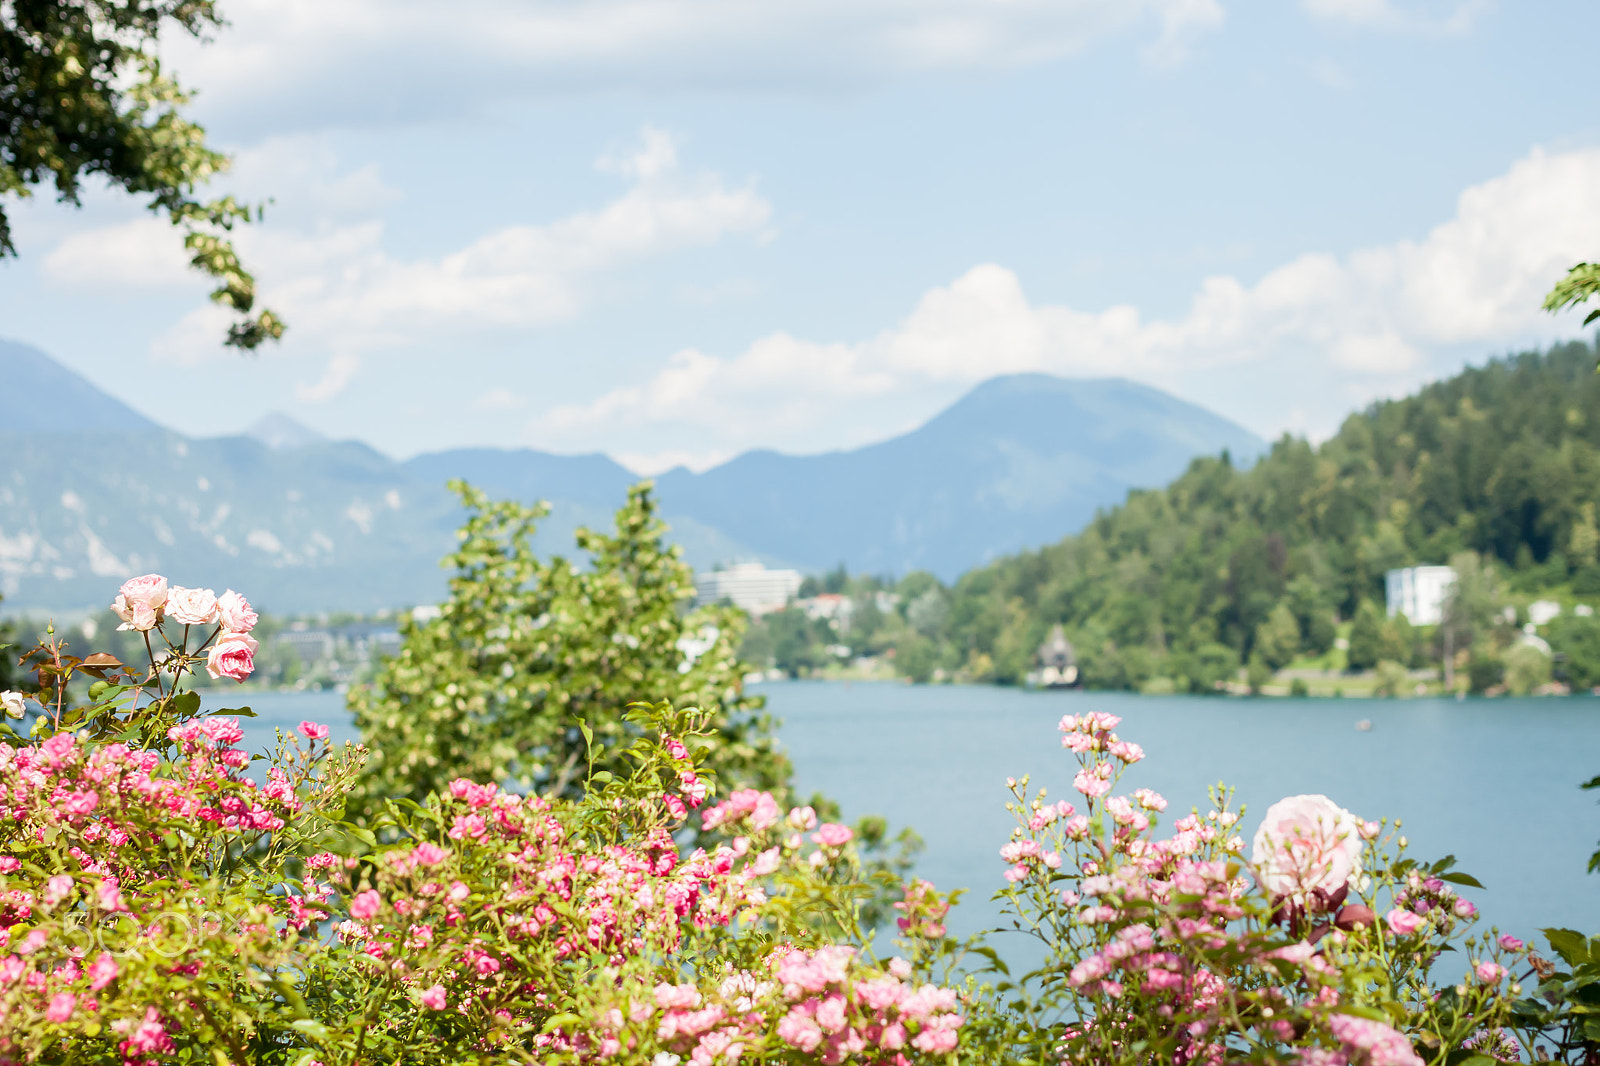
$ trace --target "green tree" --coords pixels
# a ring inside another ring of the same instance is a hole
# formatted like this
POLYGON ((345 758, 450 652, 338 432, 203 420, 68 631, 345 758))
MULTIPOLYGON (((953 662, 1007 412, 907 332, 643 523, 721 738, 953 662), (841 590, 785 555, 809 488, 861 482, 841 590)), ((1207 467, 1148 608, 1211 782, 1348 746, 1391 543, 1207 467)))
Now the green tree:
POLYGON ((1239 655, 1234 649, 1224 644, 1212 642, 1201 645, 1189 654, 1175 657, 1174 671, 1180 675, 1180 687, 1186 683, 1188 691, 1199 694, 1213 694, 1226 682, 1234 677, 1239 667, 1239 655))
POLYGON ((1401 662, 1386 658, 1380 661, 1375 668, 1376 680, 1374 695, 1394 697, 1406 694, 1409 682, 1406 666, 1401 662))
POLYGON ((362 785, 367 802, 382 797, 425 798, 459 775, 481 781, 511 781, 541 793, 574 796, 581 790, 591 757, 596 770, 623 771, 634 732, 624 713, 631 702, 664 700, 710 712, 712 733, 702 763, 721 777, 721 789, 750 786, 786 791, 790 767, 775 745, 760 698, 744 695, 736 651, 742 635, 743 614, 723 606, 684 610, 694 591, 693 576, 676 547, 667 547, 649 481, 633 487, 610 536, 580 528, 576 544, 588 557, 588 567, 536 557, 530 542, 545 507, 493 500, 459 480, 450 484, 468 510, 457 551, 445 559, 455 572, 439 618, 423 624, 404 623, 400 653, 380 667, 372 683, 352 689, 348 702, 372 753, 362 785))
POLYGON ((1383 629, 1385 621, 1383 613, 1372 600, 1363 600, 1355 613, 1348 641, 1347 664, 1351 670, 1362 671, 1373 669, 1384 657, 1383 629))
POLYGON ((939 665, 939 650, 936 642, 913 632, 897 644, 895 662, 897 672, 916 683, 922 684, 931 681, 935 670, 939 665))
POLYGON ((1595 564, 1600 546, 1600 529, 1596 526, 1595 505, 1593 501, 1585 501, 1579 509, 1579 517, 1573 524, 1569 535, 1567 555, 1570 565, 1576 569, 1595 564))
MULTIPOLYGON (((201 202, 195 191, 230 164, 228 158, 206 146, 204 129, 182 115, 190 97, 162 69, 157 54, 161 34, 176 32, 199 37, 223 24, 212 0, 20 0, 0 6, 0 195, 31 196, 37 186, 51 185, 58 200, 77 206, 84 181, 96 178, 135 196, 148 196, 150 210, 165 215, 184 235, 192 266, 216 280, 211 299, 237 313, 226 343, 248 351, 281 336, 284 324, 268 309, 253 315, 256 283, 238 259, 228 235, 234 226, 260 214, 230 197, 201 202)), ((0 258, 17 255, 8 217, 0 205, 0 258)))
POLYGON ((1294 613, 1287 603, 1281 601, 1272 610, 1267 619, 1258 626, 1255 633, 1255 652, 1270 670, 1275 671, 1287 666, 1297 655, 1301 645, 1301 631, 1294 613))
POLYGON ((1314 655, 1322 655, 1332 648, 1337 636, 1337 627, 1335 613, 1326 590, 1321 582, 1309 574, 1302 574, 1291 581, 1287 587, 1286 600, 1293 613, 1302 637, 1302 646, 1314 655))
POLYGON ((1397 612, 1384 622, 1380 632, 1380 660, 1391 660, 1408 667, 1416 658, 1416 646, 1415 631, 1408 618, 1403 613, 1397 612))
POLYGON ((1575 690, 1589 690, 1600 684, 1600 617, 1563 614, 1552 621, 1548 629, 1548 639, 1556 659, 1555 667, 1560 677, 1575 690))
POLYGON ((1516 644, 1504 656, 1505 665, 1504 682, 1508 692, 1514 695, 1528 695, 1551 679, 1551 659, 1544 650, 1531 644, 1516 644))

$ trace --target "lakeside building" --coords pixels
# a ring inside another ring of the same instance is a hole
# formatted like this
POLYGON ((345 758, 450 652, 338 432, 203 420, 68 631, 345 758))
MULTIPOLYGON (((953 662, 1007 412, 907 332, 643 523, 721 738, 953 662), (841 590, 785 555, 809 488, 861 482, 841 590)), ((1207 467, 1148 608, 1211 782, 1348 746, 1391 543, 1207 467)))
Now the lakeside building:
POLYGON ((1443 608, 1456 581, 1456 572, 1450 566, 1421 566, 1387 571, 1386 576, 1386 605, 1389 618, 1402 613, 1412 625, 1437 625, 1443 620, 1443 608))
POLYGON ((844 634, 849 631, 854 611, 854 603, 849 597, 835 593, 823 593, 816 596, 798 600, 797 604, 810 620, 826 620, 832 623, 837 633, 844 634))
POLYGON ((727 601, 755 616, 784 608, 800 589, 802 578, 798 571, 791 569, 767 569, 762 563, 737 563, 723 569, 696 574, 696 605, 700 606, 727 601))
POLYGON ((356 679, 377 660, 397 656, 403 641, 394 623, 365 621, 319 626, 298 620, 275 636, 274 645, 292 650, 300 665, 301 677, 347 684, 356 679))
POLYGON ((1054 688, 1075 686, 1079 680, 1079 669, 1076 663, 1075 649, 1065 636, 1063 625, 1057 624, 1052 627, 1048 637, 1037 653, 1040 669, 1029 674, 1027 680, 1031 684, 1054 688))

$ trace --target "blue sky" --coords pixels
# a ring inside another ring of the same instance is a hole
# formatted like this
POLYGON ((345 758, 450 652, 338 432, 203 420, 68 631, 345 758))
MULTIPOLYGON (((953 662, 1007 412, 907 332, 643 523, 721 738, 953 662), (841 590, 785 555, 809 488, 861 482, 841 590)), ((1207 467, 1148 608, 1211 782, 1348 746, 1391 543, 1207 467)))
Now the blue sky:
POLYGON ((14 208, 21 258, 0 266, 0 335, 36 344, 163 423, 200 436, 237 431, 271 409, 399 456, 469 443, 609 453, 648 473, 682 461, 700 468, 753 446, 803 453, 857 445, 910 428, 987 376, 1021 370, 1140 379, 1206 405, 1260 433, 1329 434, 1351 409, 1501 352, 1576 334, 1579 319, 1544 316, 1538 298, 1573 260, 1600 255, 1600 125, 1583 82, 1600 16, 1596 4, 1467 0, 588 0, 474 0, 448 5, 396 0, 230 0, 231 27, 205 46, 175 41, 166 59, 201 94, 194 110, 238 163, 221 187, 273 201, 265 222, 240 238, 267 301, 291 323, 285 343, 252 359, 231 354, 170 229, 127 199, 97 193, 77 212, 40 198, 14 208))

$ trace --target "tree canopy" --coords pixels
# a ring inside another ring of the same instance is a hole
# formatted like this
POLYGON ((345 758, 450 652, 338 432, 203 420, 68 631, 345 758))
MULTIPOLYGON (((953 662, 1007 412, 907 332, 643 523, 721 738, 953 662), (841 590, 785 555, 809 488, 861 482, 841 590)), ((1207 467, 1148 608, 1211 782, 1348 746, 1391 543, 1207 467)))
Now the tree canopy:
POLYGON ((736 652, 743 634, 743 615, 727 607, 683 608, 694 595, 693 574, 676 547, 667 545, 648 481, 632 488, 611 535, 579 529, 576 546, 587 555, 587 566, 536 556, 530 540, 544 507, 495 500, 461 482, 451 482, 468 511, 457 551, 445 560, 456 571, 439 618, 403 627, 401 653, 383 664, 372 684, 351 690, 349 703, 373 753, 364 787, 367 796, 420 799, 444 789, 454 777, 515 783, 547 795, 579 796, 592 771, 626 773, 628 745, 638 738, 625 713, 630 703, 664 700, 707 713, 709 733, 696 759, 717 778, 719 791, 750 786, 786 792, 791 769, 776 745, 760 698, 745 694, 736 652))
POLYGON ((135 196, 148 196, 151 210, 165 215, 181 232, 193 267, 216 280, 210 299, 236 313, 226 344, 248 351, 281 336, 285 326, 271 310, 255 310, 255 280, 241 263, 228 234, 260 213, 230 196, 201 201, 196 190, 229 166, 229 158, 207 146, 204 129, 182 114, 190 96, 161 67, 155 48, 162 33, 180 32, 200 37, 224 24, 212 0, 11 0, 0 5, 0 257, 17 255, 3 196, 30 197, 39 187, 52 186, 59 201, 78 206, 85 183, 96 178, 135 196))

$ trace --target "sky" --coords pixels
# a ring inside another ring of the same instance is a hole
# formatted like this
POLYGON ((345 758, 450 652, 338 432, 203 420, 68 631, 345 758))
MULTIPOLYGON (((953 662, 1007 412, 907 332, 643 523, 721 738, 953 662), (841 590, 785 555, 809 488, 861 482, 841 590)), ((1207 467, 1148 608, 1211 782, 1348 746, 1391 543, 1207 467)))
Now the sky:
POLYGON ((752 447, 811 454, 880 440, 916 426, 987 377, 1019 371, 1137 379, 1212 409, 1262 435, 1329 436, 1351 411, 1494 356, 1580 335, 1581 314, 1552 318, 1538 304, 1570 264, 1600 255, 1600 123, 1585 85, 1600 6, 1575 0, 525 0, 222 0, 230 25, 211 40, 166 42, 166 68, 197 93, 192 111, 235 165, 213 188, 267 204, 264 219, 237 238, 263 299, 290 324, 283 343, 247 357, 221 347, 227 318, 206 302, 207 282, 187 269, 178 234, 133 198, 93 189, 80 207, 7 199, 21 256, 0 264, 0 337, 34 344, 161 423, 197 437, 233 433, 278 410, 333 438, 358 438, 397 458, 463 445, 609 453, 640 473, 712 465, 752 447))

